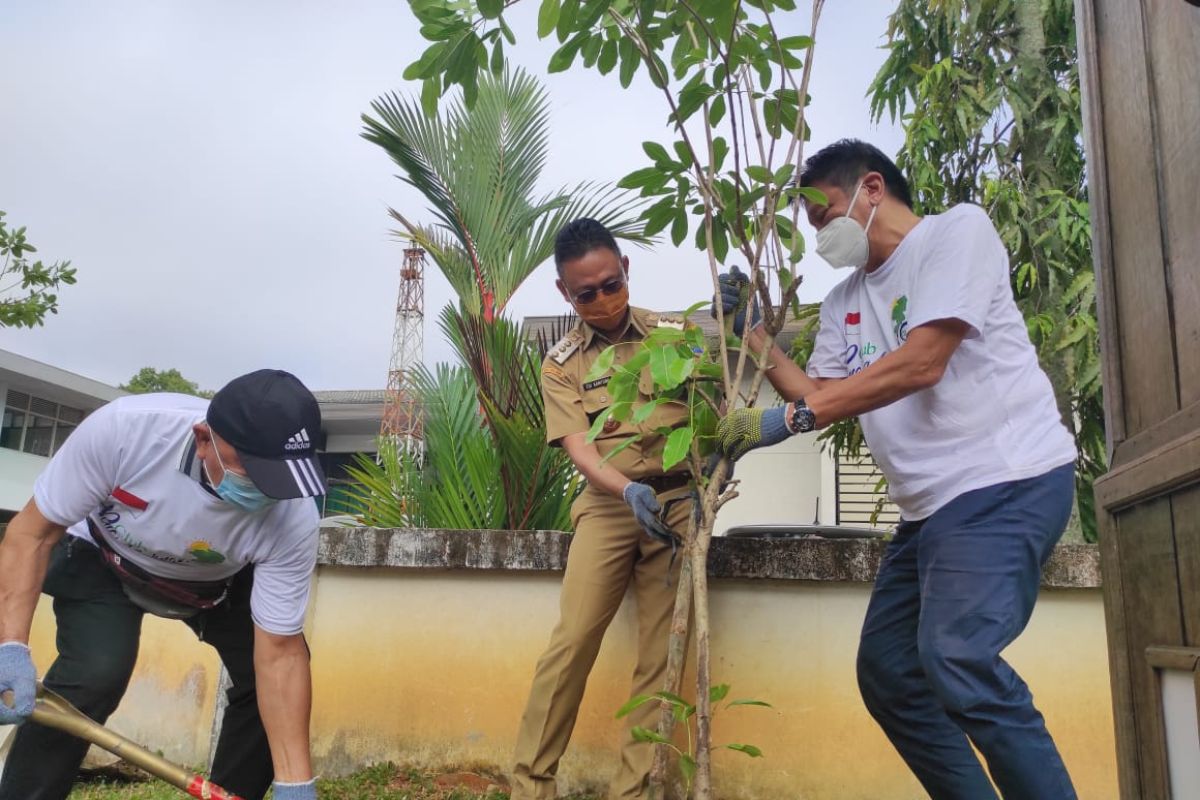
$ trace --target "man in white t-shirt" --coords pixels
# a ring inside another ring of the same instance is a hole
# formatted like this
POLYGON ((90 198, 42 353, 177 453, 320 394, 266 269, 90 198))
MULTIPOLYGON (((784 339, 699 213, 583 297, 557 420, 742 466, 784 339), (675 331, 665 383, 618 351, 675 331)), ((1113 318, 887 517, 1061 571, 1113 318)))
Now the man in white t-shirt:
MULTIPOLYGON (((729 457, 858 415, 868 445, 884 474, 903 518, 882 562, 865 620, 858 658, 859 683, 867 707, 932 797, 975 800, 997 796, 970 744, 982 752, 993 780, 1005 798, 1075 798, 1069 775, 1024 682, 999 655, 1026 626, 1036 600, 1041 570, 1065 527, 1073 503, 1075 450, 1011 292, 1008 253, 983 209, 966 203, 924 218, 914 215, 907 182, 893 162, 877 149, 857 140, 842 140, 816 153, 804 166, 799 183, 825 192, 828 204, 807 203, 807 214, 817 233, 817 252, 834 266, 856 268, 822 303, 819 333, 805 372, 774 346, 768 378, 788 404, 775 409, 736 409, 721 422, 717 437, 729 457)), ((744 325, 738 290, 744 275, 722 275, 722 307, 744 325)), ((764 333, 753 325, 745 341, 761 352, 764 333)))
POLYGON ((182 620, 218 652, 232 682, 213 767, 213 782, 248 800, 260 800, 273 783, 275 800, 313 800, 316 796, 308 743, 311 690, 308 652, 302 630, 317 547, 318 513, 313 498, 326 492, 315 446, 321 423, 317 401, 297 378, 280 370, 260 370, 232 380, 209 401, 176 393, 121 397, 93 413, 74 431, 35 482, 34 496, 9 525, 0 548, 0 692, 12 691, 12 706, 0 702, 0 724, 20 724, 0 784, 0 800, 64 800, 88 747, 82 741, 26 720, 34 708, 35 674, 27 642, 39 593, 54 597, 58 654, 43 683, 102 724, 120 703, 134 667, 144 613, 182 620))

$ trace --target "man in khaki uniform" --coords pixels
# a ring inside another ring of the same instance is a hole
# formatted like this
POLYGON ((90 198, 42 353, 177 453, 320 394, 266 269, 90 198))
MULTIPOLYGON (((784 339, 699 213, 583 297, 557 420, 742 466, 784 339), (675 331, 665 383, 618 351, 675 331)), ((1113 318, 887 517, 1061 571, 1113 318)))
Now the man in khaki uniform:
MULTIPOLYGON (((556 770, 571 736, 587 679, 607 629, 632 579, 638 610, 638 656, 630 695, 649 694, 664 689, 668 641, 679 561, 673 563, 668 528, 682 531, 692 510, 686 463, 664 475, 661 456, 665 438, 654 429, 686 424, 689 411, 684 403, 664 403, 643 424, 610 421, 592 444, 584 441, 593 421, 610 405, 606 375, 590 382, 585 379, 595 360, 609 345, 617 345, 614 367, 631 360, 650 331, 659 326, 682 327, 683 319, 628 306, 628 258, 621 255, 613 235, 601 224, 585 217, 568 224, 557 236, 555 254, 559 290, 582 319, 549 353, 541 370, 548 442, 564 448, 588 483, 571 510, 575 530, 563 582, 560 620, 539 663, 518 735, 511 800, 554 800, 556 770), (602 463, 603 457, 640 432, 643 438, 602 463)), ((610 798, 642 798, 653 757, 653 745, 635 742, 625 733, 620 769, 610 786, 610 798)), ((629 715, 629 725, 656 726, 659 705, 645 704, 629 715)), ((642 402, 650 399, 652 382, 647 369, 640 383, 642 402)))

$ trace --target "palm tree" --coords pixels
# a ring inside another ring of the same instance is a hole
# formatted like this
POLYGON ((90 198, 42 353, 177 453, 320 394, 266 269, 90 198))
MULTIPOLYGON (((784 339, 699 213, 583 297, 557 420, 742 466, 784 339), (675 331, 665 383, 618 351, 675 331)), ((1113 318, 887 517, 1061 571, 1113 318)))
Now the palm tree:
POLYGON ((555 235, 568 221, 585 216, 599 219, 617 236, 645 243, 637 217, 640 203, 634 196, 608 185, 583 183, 542 196, 535 195, 547 154, 549 101, 544 89, 527 72, 506 70, 500 77, 489 75, 480 82, 476 105, 468 110, 460 98, 441 116, 427 117, 417 99, 406 100, 392 92, 371 104, 375 117, 363 114, 364 138, 382 147, 404 172, 399 177, 425 195, 436 223, 420 224, 394 209, 389 212, 403 227, 402 235, 424 248, 457 293, 463 311, 490 324, 524 280, 552 255, 555 235))
MULTIPOLYGON (((459 303, 443 309, 440 324, 473 379, 477 419, 481 412, 496 456, 491 476, 499 476, 495 508, 504 510, 498 526, 479 486, 466 487, 480 527, 536 528, 569 526, 569 502, 579 486, 570 463, 561 450, 545 445, 538 351, 502 313, 518 286, 553 253, 555 235, 567 222, 586 215, 602 221, 615 235, 641 244, 647 241, 637 220, 641 201, 609 185, 583 183, 542 196, 536 194, 548 147, 548 99, 543 88, 526 72, 505 70, 500 76, 489 75, 480 82, 476 101, 470 110, 459 98, 440 116, 426 116, 419 102, 393 93, 372 102, 373 115, 363 115, 364 137, 384 149, 402 171, 400 178, 420 191, 429 203, 434 222, 422 225, 393 208, 390 212, 403 228, 398 234, 424 249, 455 290, 459 303)), ((359 495, 363 504, 386 508, 380 493, 388 485, 411 497, 428 482, 414 478, 413 470, 451 463, 449 454, 430 452, 433 447, 454 447, 465 438, 444 437, 438 444, 429 439, 423 464, 385 456, 373 477, 374 488, 359 495)), ((445 398, 439 387, 443 380, 453 384, 459 376, 425 374, 425 399, 445 398)), ((460 518, 434 512, 439 503, 423 503, 423 524, 438 526, 460 518)), ((425 402, 428 415, 459 406, 425 402)), ((416 510, 398 506, 400 514, 412 520, 416 510)), ((372 469, 360 463, 360 480, 372 469)), ((474 449, 472 458, 488 461, 474 449)))

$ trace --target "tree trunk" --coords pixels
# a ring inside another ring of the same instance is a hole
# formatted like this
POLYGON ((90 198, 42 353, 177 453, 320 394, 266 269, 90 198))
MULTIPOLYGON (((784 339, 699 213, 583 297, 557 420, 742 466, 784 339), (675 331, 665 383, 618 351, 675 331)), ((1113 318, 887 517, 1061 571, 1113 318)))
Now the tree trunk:
MULTIPOLYGON (((688 640, 693 591, 691 552, 695 536, 694 516, 689 525, 688 543, 683 552, 673 616, 671 624, 666 677, 663 690, 676 694, 680 692, 688 640)), ((650 776, 648 800, 662 800, 671 796, 666 789, 670 751, 666 745, 657 745, 650 776)), ((673 737, 675 726, 674 708, 664 702, 658 727, 659 734, 668 740, 673 737)))
POLYGON ((697 532, 691 554, 696 640, 697 676, 696 717, 697 723, 695 756, 697 768, 693 791, 694 800, 712 800, 711 755, 711 724, 712 716, 709 690, 711 685, 710 664, 710 636, 707 573, 707 560, 712 533, 715 521, 714 502, 718 493, 710 486, 703 496, 704 507, 697 528, 697 532))

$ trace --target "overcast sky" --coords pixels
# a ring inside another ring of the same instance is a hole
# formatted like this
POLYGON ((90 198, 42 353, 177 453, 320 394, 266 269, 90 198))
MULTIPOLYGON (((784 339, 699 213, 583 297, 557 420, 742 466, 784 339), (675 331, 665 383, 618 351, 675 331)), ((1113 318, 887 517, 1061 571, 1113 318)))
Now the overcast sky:
MULTIPOLYGON (((395 169, 383 152, 360 138, 360 115, 374 98, 389 91, 418 92, 400 74, 426 47, 403 0, 253 0, 107 0, 103 3, 31 0, 6 4, 0 19, 0 207, 10 225, 24 225, 44 260, 71 259, 80 282, 61 291, 60 313, 35 330, 0 329, 0 347, 116 385, 144 366, 175 368, 208 389, 261 365, 291 369, 313 389, 382 388, 386 380, 402 246, 390 236, 389 205, 416 219, 429 219, 423 199, 394 177, 395 169)), ((545 191, 584 180, 613 181, 646 164, 641 141, 671 141, 661 97, 642 79, 623 91, 615 78, 580 69, 545 78, 551 101, 552 146, 543 181, 545 191)), ((893 154, 903 140, 896 125, 870 122, 864 94, 885 53, 880 48, 893 0, 828 0, 818 33, 808 151, 846 135, 866 138, 893 154)), ((696 250, 665 245, 650 251, 631 249, 633 302, 660 310, 681 308, 709 294, 706 261, 696 250)), ((536 0, 524 0, 506 15, 519 38, 510 61, 542 76, 553 44, 535 39, 536 0)), ((547 262, 522 287, 508 308, 516 318, 567 310, 553 286, 553 266, 547 262)), ((448 286, 432 265, 427 273, 425 357, 430 362, 453 358, 436 325, 436 312, 453 299, 448 286)), ((802 261, 805 300, 820 300, 840 277, 813 254, 802 261)), ((808 31, 807 11, 790 14, 784 35, 808 31)))

